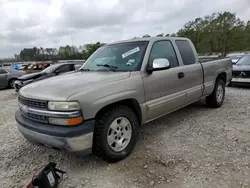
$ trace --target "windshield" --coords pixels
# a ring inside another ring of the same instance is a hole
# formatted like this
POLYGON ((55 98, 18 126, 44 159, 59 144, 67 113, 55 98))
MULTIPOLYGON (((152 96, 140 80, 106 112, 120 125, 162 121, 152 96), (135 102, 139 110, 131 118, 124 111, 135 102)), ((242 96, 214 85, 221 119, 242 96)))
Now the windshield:
POLYGON ((250 55, 246 55, 240 59, 237 63, 237 65, 250 65, 250 55))
POLYGON ((122 43, 118 44, 108 45, 100 48, 92 55, 90 57, 80 69, 82 69, 92 71, 135 71, 140 69, 144 55, 148 42, 146 41, 140 41, 138 42, 122 43))
POLYGON ((29 69, 30 69, 34 66, 36 65, 33 64, 31 64, 26 67, 29 69))
POLYGON ((55 70, 56 69, 61 65, 51 65, 42 71, 40 72, 44 73, 48 73, 46 74, 53 73, 55 70))
POLYGON ((233 60, 238 60, 244 55, 228 55, 227 57, 231 58, 233 60))

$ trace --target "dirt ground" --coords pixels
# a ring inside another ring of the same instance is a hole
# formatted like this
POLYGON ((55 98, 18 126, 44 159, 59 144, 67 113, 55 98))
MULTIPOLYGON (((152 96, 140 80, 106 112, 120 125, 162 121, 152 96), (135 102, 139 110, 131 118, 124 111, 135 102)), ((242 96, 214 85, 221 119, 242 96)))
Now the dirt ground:
POLYGON ((14 117, 14 112, 18 108, 17 101, 17 96, 13 90, 0 90, 0 187, 7 188, 15 187, 20 188, 28 184, 33 174, 37 169, 51 160, 57 162, 60 169, 68 171, 59 187, 79 187, 114 188, 118 187, 125 188, 147 187, 166 188, 181 188, 185 187, 196 188, 237 188, 239 187, 250 188, 250 89, 234 88, 226 88, 226 97, 224 105, 218 109, 207 108, 201 103, 194 104, 143 126, 138 142, 132 154, 123 161, 113 164, 105 162, 93 155, 83 157, 79 156, 75 156, 32 145, 25 140, 16 128, 16 123, 14 117))

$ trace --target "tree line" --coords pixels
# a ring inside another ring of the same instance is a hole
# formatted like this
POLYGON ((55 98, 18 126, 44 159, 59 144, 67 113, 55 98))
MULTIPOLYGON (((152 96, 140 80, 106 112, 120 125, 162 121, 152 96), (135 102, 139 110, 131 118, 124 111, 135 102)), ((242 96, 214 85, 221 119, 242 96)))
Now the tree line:
MULTIPOLYGON (((161 33, 156 36, 159 37, 176 37, 185 37, 191 39, 199 54, 204 54, 219 53, 224 57, 228 52, 239 51, 250 51, 250 20, 246 22, 237 17, 235 13, 231 13, 226 11, 226 12, 213 13, 202 18, 197 18, 193 20, 186 23, 183 28, 176 32, 177 33, 167 34, 161 33)), ((16 54, 12 60, 19 61, 39 61, 67 59, 87 59, 95 50, 104 45, 104 43, 96 42, 98 43, 88 44, 79 47, 66 45, 59 48, 60 49, 52 48, 45 48, 39 47, 29 48, 25 48, 21 50, 20 54, 16 54)), ((143 38, 150 37, 150 34, 146 34, 141 37, 143 38)), ((134 38, 140 38, 139 36, 134 38)))
POLYGON ((14 57, 17 61, 34 61, 63 60, 86 59, 87 59, 95 50, 104 45, 104 43, 97 42, 97 43, 90 44, 86 44, 83 46, 78 46, 80 47, 65 45, 67 46, 61 46, 59 49, 55 48, 47 48, 37 47, 29 48, 25 48, 21 50, 20 54, 15 54, 14 57))
MULTIPOLYGON (((159 38, 164 36, 169 37, 185 37, 191 39, 199 54, 206 54, 219 53, 223 56, 230 52, 241 51, 250 51, 250 21, 245 22, 241 20, 235 14, 228 12, 224 12, 222 13, 214 13, 203 18, 197 18, 193 20, 186 23, 183 28, 178 31, 177 33, 169 34, 164 35, 163 33, 157 35, 159 38)), ((147 34, 142 37, 151 37, 147 34)))

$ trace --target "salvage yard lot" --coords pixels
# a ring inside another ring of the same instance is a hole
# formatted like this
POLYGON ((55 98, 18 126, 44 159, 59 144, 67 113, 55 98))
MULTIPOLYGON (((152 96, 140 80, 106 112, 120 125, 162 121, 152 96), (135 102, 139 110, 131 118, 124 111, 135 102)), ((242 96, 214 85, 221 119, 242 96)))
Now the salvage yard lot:
POLYGON ((17 102, 17 96, 13 90, 0 90, 0 183, 2 188, 19 187, 23 187, 28 184, 35 170, 45 164, 50 160, 57 162, 62 170, 68 171, 59 187, 100 187, 104 188, 127 187, 160 187, 164 188, 185 187, 199 188, 204 187, 210 188, 211 187, 233 188, 238 187, 250 187, 250 89, 234 88, 226 88, 226 96, 224 104, 221 108, 217 109, 206 108, 203 104, 199 103, 194 104, 143 126, 141 131, 139 140, 132 154, 124 160, 114 164, 110 164, 105 162, 93 155, 83 157, 79 156, 74 156, 41 147, 35 146, 27 142, 17 130, 14 115, 15 111, 18 107, 17 102))

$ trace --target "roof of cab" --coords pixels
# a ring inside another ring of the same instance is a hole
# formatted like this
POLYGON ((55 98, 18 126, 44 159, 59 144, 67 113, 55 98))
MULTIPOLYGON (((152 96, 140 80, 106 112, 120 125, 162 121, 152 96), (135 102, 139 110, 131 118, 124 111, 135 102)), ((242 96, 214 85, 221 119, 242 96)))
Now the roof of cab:
POLYGON ((161 40, 188 40, 187 38, 177 37, 148 37, 146 38, 138 38, 126 40, 119 41, 107 44, 108 45, 118 44, 121 43, 136 42, 144 41, 153 42, 161 40))

